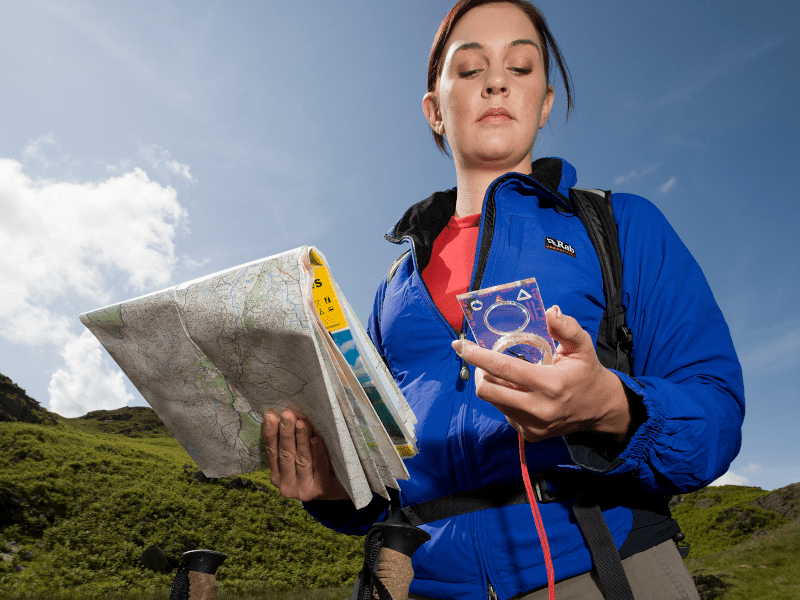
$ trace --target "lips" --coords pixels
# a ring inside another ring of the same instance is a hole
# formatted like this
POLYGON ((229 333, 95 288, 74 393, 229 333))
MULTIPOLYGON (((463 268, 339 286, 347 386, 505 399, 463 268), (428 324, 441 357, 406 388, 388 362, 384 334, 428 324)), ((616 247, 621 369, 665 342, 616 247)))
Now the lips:
POLYGON ((500 107, 490 108, 484 112, 479 121, 480 122, 497 123, 511 120, 511 115, 507 109, 500 107))

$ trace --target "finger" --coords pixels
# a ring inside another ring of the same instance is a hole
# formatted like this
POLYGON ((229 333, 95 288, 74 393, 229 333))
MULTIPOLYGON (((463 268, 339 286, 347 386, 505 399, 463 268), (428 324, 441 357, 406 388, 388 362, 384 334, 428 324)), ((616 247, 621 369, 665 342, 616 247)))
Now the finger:
POLYGON ((465 340, 457 340, 451 344, 457 353, 463 360, 493 376, 523 387, 527 387, 534 382, 538 369, 548 368, 540 365, 535 365, 511 356, 485 349, 472 342, 465 340))
POLYGON ((295 428, 296 416, 292 412, 287 410, 282 413, 280 418, 278 452, 278 465, 280 473, 280 492, 285 496, 293 497, 296 489, 296 437, 295 428))
POLYGON ((272 484, 279 488, 280 482, 280 473, 278 465, 278 435, 279 417, 274 411, 270 410, 264 413, 264 419, 262 429, 265 441, 265 448, 268 458, 270 466, 270 475, 272 484))
POLYGON ((529 393, 526 389, 521 389, 505 380, 495 378, 481 369, 476 369, 475 374, 475 384, 476 394, 479 398, 492 404, 501 411, 505 412, 509 409, 514 409, 518 410, 531 404, 529 393))
POLYGON ((319 435, 315 435, 310 439, 314 473, 330 474, 332 470, 332 466, 330 461, 330 457, 323 439, 319 435))
POLYGON ((549 436, 542 430, 528 427, 524 427, 515 421, 510 417, 506 415, 506 420, 513 429, 522 435, 523 439, 529 442, 537 442, 547 438, 549 436))
POLYGON ((559 351, 560 354, 569 354, 594 348, 591 338, 587 332, 583 330, 577 320, 564 314, 558 305, 554 305, 547 310, 545 314, 549 333, 562 347, 559 351))
POLYGON ((508 414, 504 414, 507 421, 514 430, 521 434, 526 441, 534 442, 542 440, 552 436, 550 424, 539 421, 531 421, 530 415, 520 413, 512 410, 508 414))
POLYGON ((507 380, 496 377, 487 372, 482 369, 476 369, 476 382, 481 381, 509 388, 510 389, 522 392, 531 392, 530 388, 516 384, 507 380))
POLYGON ((325 444, 322 438, 318 436, 313 436, 311 440, 314 459, 314 468, 321 494, 320 498, 331 500, 345 500, 351 498, 333 471, 329 453, 325 444))
POLYGON ((308 423, 302 419, 298 419, 295 424, 296 440, 296 451, 295 462, 298 488, 307 490, 313 486, 314 473, 313 468, 313 458, 311 446, 311 429, 308 423))

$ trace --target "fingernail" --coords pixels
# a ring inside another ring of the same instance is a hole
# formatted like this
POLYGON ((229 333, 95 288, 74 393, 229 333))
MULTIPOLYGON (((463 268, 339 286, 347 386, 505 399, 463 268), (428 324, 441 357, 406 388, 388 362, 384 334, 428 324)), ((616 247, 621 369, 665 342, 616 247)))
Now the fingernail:
POLYGON ((451 346, 454 349, 458 356, 461 356, 463 349, 464 341, 459 339, 452 342, 451 346))
POLYGON ((264 426, 267 430, 271 430, 272 426, 272 422, 270 418, 269 418, 267 414, 264 415, 264 421, 263 419, 264 426))
POLYGON ((286 418, 281 418, 281 425, 285 427, 288 427, 290 424, 288 419, 286 418))
POLYGON ((556 313, 556 317, 560 320, 562 324, 566 324, 566 319, 562 312, 561 311, 559 306, 554 304, 554 308, 556 313))
POLYGON ((301 434, 305 433, 305 425, 303 422, 299 421, 296 424, 296 431, 301 434))

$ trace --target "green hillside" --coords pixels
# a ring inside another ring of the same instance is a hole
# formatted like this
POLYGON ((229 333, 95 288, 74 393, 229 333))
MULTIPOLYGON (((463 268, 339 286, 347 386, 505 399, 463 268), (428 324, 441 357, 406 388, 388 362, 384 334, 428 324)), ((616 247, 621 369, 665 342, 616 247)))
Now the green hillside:
MULTIPOLYGON (((326 600, 345 596, 361 564, 363 539, 334 533, 309 518, 298 501, 283 500, 271 485, 267 472, 250 474, 247 478, 205 479, 150 408, 132 407, 109 411, 94 411, 80 418, 66 419, 44 410, 8 379, 0 376, 0 598, 29 598, 33 600, 81 600, 88 597, 121 600, 164 599, 183 551, 205 547, 225 552, 229 558, 217 572, 221 600, 248 600, 268 597, 273 600, 326 600)), ((693 549, 687 562, 704 600, 779 599, 800 598, 800 483, 771 492, 742 486, 715 487, 675 497, 670 506, 693 549)))
POLYGON ((736 546, 698 558, 689 558, 686 564, 692 574, 704 600, 751 600, 755 598, 774 600, 797 600, 800 595, 800 520, 795 520, 779 528, 753 536, 736 546))
POLYGON ((229 557, 217 573, 221 588, 236 591, 255 585, 278 590, 340 586, 353 580, 362 560, 362 539, 341 535, 324 528, 308 516, 297 501, 283 500, 269 483, 267 473, 252 474, 248 479, 207 480, 195 477, 196 470, 179 444, 171 437, 129 437, 125 435, 86 432, 87 424, 63 419, 58 425, 46 425, 0 422, 0 544, 5 555, 0 563, 0 588, 6 594, 63 589, 84 593, 88 597, 101 597, 112 590, 168 589, 181 554, 186 550, 204 547, 224 551, 229 557), (155 544, 166 555, 165 573, 141 567, 142 551, 155 544))

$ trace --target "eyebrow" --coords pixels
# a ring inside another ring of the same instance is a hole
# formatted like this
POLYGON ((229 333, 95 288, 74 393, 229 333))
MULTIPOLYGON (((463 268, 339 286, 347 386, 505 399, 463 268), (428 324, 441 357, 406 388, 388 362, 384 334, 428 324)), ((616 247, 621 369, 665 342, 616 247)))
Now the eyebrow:
MULTIPOLYGON (((513 47, 521 45, 531 45, 537 48, 541 54, 541 49, 538 43, 530 39, 518 39, 511 42, 509 46, 513 47)), ((480 43, 476 42, 470 42, 462 45, 457 48, 454 53, 461 50, 474 49, 485 49, 480 43)))

